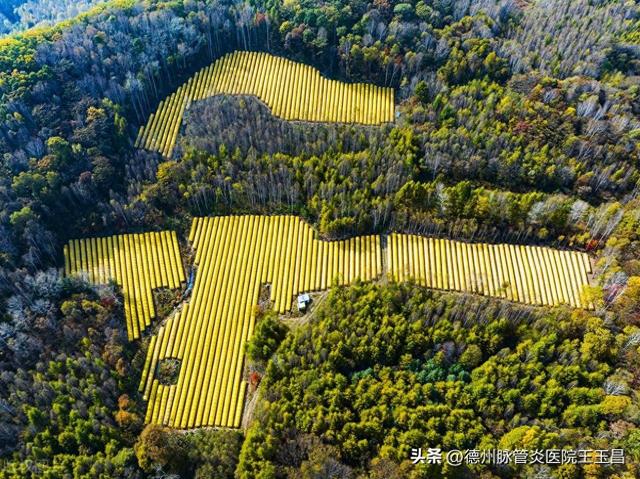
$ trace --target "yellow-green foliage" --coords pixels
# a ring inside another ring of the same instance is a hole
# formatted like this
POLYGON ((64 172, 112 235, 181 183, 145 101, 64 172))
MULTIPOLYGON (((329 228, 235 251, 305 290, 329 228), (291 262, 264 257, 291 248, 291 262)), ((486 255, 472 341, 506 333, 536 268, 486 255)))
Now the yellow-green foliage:
POLYGON ((265 53, 239 51, 227 55, 199 71, 175 92, 162 102, 155 113, 151 115, 146 125, 140 128, 135 146, 158 152, 169 157, 173 151, 185 110, 194 101, 200 100, 219 94, 254 95, 263 101, 271 110, 274 115, 287 120, 326 122, 356 123, 373 125, 393 121, 394 109, 393 89, 379 87, 369 84, 351 84, 327 79, 321 76, 319 71, 309 66, 265 53))
POLYGON ((600 405, 601 412, 604 414, 613 415, 619 415, 623 413, 631 404, 631 399, 627 396, 623 396, 607 395, 604 399, 600 405))

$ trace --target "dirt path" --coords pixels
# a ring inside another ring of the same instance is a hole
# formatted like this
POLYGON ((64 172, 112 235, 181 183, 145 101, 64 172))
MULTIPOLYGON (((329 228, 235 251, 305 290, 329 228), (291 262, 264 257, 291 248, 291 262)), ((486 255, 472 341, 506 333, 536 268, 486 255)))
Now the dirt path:
POLYGON ((381 253, 381 259, 382 269, 381 276, 379 281, 383 284, 388 284, 388 274, 389 268, 387 255, 388 247, 388 243, 389 235, 380 235, 381 253))

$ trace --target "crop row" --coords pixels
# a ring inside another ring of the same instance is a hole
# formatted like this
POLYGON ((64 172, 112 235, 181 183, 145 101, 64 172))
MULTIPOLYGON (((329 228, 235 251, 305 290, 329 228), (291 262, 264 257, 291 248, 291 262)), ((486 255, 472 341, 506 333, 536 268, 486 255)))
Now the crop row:
POLYGON ((315 68, 265 53, 239 51, 226 55, 198 72, 169 97, 161 102, 155 113, 151 115, 146 125, 140 128, 135 146, 158 152, 167 157, 172 155, 184 113, 192 101, 200 100, 219 94, 254 95, 264 102, 275 116, 288 120, 369 124, 379 124, 393 121, 394 111, 393 89, 358 83, 353 84, 323 78, 315 68))
POLYGON ((88 281, 98 284, 106 284, 112 280, 119 285, 122 290, 127 331, 129 339, 139 338, 141 333, 155 316, 155 311, 152 290, 159 288, 176 289, 185 279, 176 233, 164 231, 140 234, 128 234, 105 237, 70 240, 64 248, 65 272, 66 276, 82 276, 88 281))
POLYGON ((391 234, 388 241, 387 256, 390 272, 393 278, 399 281, 411 279, 427 287, 448 290, 475 293, 536 305, 549 305, 566 304, 576 307, 587 307, 582 298, 582 289, 588 282, 588 274, 592 271, 588 257, 585 253, 564 251, 543 247, 509 245, 505 244, 474 244, 448 240, 401 234, 391 234))

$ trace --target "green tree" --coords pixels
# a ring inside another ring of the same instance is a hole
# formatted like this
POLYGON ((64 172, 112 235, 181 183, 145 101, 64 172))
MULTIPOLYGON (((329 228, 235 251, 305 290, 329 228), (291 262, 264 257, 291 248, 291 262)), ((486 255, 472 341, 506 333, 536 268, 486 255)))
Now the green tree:
POLYGON ((265 361, 269 359, 277 349, 279 345, 286 335, 288 328, 281 322, 276 313, 268 312, 261 317, 256 325, 254 333, 251 339, 247 344, 246 349, 248 357, 254 361, 265 361))

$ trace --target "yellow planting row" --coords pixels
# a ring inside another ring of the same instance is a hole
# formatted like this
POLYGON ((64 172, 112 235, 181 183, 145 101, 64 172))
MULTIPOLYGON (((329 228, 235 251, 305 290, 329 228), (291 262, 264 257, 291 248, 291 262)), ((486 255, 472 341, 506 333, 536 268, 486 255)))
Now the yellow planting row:
POLYGON ((309 66, 265 53, 239 51, 227 55, 199 71, 175 92, 162 102, 155 113, 151 115, 146 125, 140 128, 135 146, 158 152, 169 158, 172 154, 185 110, 194 101, 203 99, 219 94, 243 94, 256 96, 268 106, 274 115, 287 120, 296 120, 326 122, 357 123, 371 125, 394 121, 394 100, 393 89, 367 84, 351 84, 327 79, 321 76, 319 71, 309 66))
POLYGON ((310 226, 294 216, 231 216, 210 218, 195 218, 189 238, 193 245, 198 269, 190 301, 178 315, 169 319, 149 346, 140 388, 148 402, 146 422, 181 428, 208 426, 239 427, 243 408, 246 384, 242 379, 244 345, 252 334, 261 284, 271 284, 270 291, 275 310, 281 313, 290 310, 296 294, 327 288, 333 284, 348 284, 356 279, 371 280, 382 274, 380 236, 365 236, 344 241, 328 242, 316 239, 310 226), (176 385, 161 385, 155 376, 156 364, 166 357, 182 360, 176 385))
POLYGON ((129 234, 106 237, 72 240, 64 246, 65 272, 66 276, 77 275, 85 276, 87 280, 97 284, 104 284, 114 280, 122 289, 127 330, 129 339, 139 338, 140 334, 149 324, 155 313, 152 290, 163 287, 176 289, 185 279, 176 233, 164 231, 141 234, 129 234))
POLYGON ((395 280, 402 281, 413 279, 425 287, 475 293, 536 305, 549 305, 566 304, 576 307, 588 307, 581 298, 582 287, 587 285, 591 266, 587 255, 583 253, 556 250, 552 248, 509 245, 473 244, 448 240, 401 234, 391 234, 388 238, 387 257, 389 272, 395 280))

